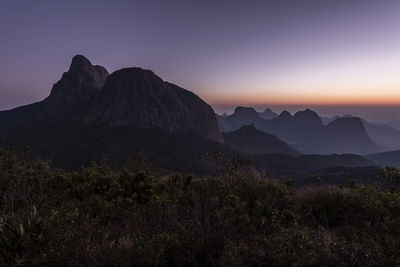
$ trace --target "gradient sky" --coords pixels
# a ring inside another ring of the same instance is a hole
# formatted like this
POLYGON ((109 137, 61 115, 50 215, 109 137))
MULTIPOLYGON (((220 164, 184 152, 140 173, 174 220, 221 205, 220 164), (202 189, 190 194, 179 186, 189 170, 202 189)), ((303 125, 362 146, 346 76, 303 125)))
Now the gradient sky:
POLYGON ((400 0, 258 0, 250 1, 216 0, 212 1, 168 0, 123 1, 111 0, 83 1, 1 0, 0 8, 0 109, 6 109, 40 100, 48 95, 52 86, 68 68, 71 58, 76 54, 84 54, 95 64, 103 65, 111 72, 123 67, 138 66, 151 69, 164 79, 193 91, 213 106, 217 112, 230 111, 235 105, 272 106, 278 110, 287 107, 314 107, 325 115, 367 111, 372 115, 384 112, 388 119, 400 119, 400 77, 400 0))

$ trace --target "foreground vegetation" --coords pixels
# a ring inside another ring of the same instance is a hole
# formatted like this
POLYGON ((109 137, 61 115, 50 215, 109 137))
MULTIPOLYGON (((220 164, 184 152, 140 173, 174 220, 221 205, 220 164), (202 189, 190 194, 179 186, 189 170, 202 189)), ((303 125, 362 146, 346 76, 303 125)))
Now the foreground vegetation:
MULTIPOLYGON (((222 165, 219 177, 196 179, 190 176, 175 175, 160 177, 154 174, 141 155, 128 161, 125 168, 117 169, 107 164, 93 164, 74 173, 50 168, 46 162, 30 160, 27 154, 20 160, 6 152, 0 151, 0 266, 185 266, 353 266, 400 266, 400 196, 396 186, 358 185, 353 181, 350 187, 314 185, 297 189, 289 183, 280 183, 266 179, 259 173, 244 165, 236 158, 222 165)), ((386 169, 384 175, 398 182, 400 175, 397 169, 386 169)))

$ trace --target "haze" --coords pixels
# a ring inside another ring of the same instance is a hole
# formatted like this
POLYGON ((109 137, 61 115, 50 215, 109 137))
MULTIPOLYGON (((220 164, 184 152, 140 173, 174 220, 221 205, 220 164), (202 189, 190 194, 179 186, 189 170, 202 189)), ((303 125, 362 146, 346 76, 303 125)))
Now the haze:
POLYGON ((305 0, 299 1, 245 1, 70 1, 62 3, 53 1, 2 1, 0 12, 0 111, 43 99, 47 96, 53 84, 67 68, 73 55, 84 54, 94 63, 105 66, 110 72, 126 66, 139 66, 154 70, 158 75, 171 82, 193 91, 213 106, 217 112, 230 112, 235 105, 246 105, 258 107, 275 107, 278 111, 287 108, 314 107, 324 115, 351 113, 380 121, 397 120, 400 107, 400 3, 396 1, 372 1, 366 0, 328 1, 305 0))

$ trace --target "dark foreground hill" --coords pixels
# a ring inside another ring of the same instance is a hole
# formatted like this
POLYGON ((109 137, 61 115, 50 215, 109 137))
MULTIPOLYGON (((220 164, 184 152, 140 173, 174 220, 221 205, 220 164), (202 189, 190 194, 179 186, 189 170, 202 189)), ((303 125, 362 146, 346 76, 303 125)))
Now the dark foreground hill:
MULTIPOLYGON (((199 175, 215 175, 218 162, 213 156, 215 152, 222 153, 224 161, 239 155, 244 159, 249 160, 256 169, 263 171, 272 177, 282 179, 312 178, 316 171, 327 168, 346 167, 350 172, 351 168, 374 166, 374 163, 360 156, 354 155, 312 155, 292 156, 280 154, 248 154, 234 150, 226 145, 195 134, 171 134, 160 130, 140 128, 126 126, 114 127, 109 127, 81 124, 75 122, 65 123, 43 122, 15 129, 12 133, 0 134, 0 147, 6 148, 12 151, 23 151, 25 147, 29 145, 33 157, 51 161, 53 166, 63 168, 76 170, 83 166, 87 166, 92 161, 100 162, 105 159, 119 166, 140 151, 144 152, 149 161, 157 172, 167 174, 176 172, 191 173, 199 175)), ((331 178, 329 183, 335 183, 335 179, 331 178)))

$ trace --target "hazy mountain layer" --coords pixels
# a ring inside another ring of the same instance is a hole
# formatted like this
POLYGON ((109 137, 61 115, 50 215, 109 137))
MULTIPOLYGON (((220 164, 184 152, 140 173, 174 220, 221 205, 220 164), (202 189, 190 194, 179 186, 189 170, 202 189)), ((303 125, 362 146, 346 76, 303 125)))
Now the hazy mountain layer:
POLYGON ((356 153, 361 154, 382 151, 381 147, 377 145, 372 141, 360 119, 356 118, 337 118, 325 126, 321 119, 317 113, 308 109, 297 112, 292 116, 289 112, 284 111, 275 118, 268 120, 262 119, 258 113, 252 108, 238 107, 232 115, 225 118, 219 116, 218 121, 222 130, 228 132, 252 123, 258 129, 278 137, 296 149, 303 153, 311 154, 318 153, 322 154, 341 153, 356 153))
POLYGON ((296 155, 300 155, 297 151, 281 140, 275 136, 266 133, 256 129, 254 125, 253 124, 246 126, 244 126, 237 130, 232 132, 224 133, 223 136, 226 144, 231 147, 238 150, 248 153, 269 154, 277 154, 296 155))

